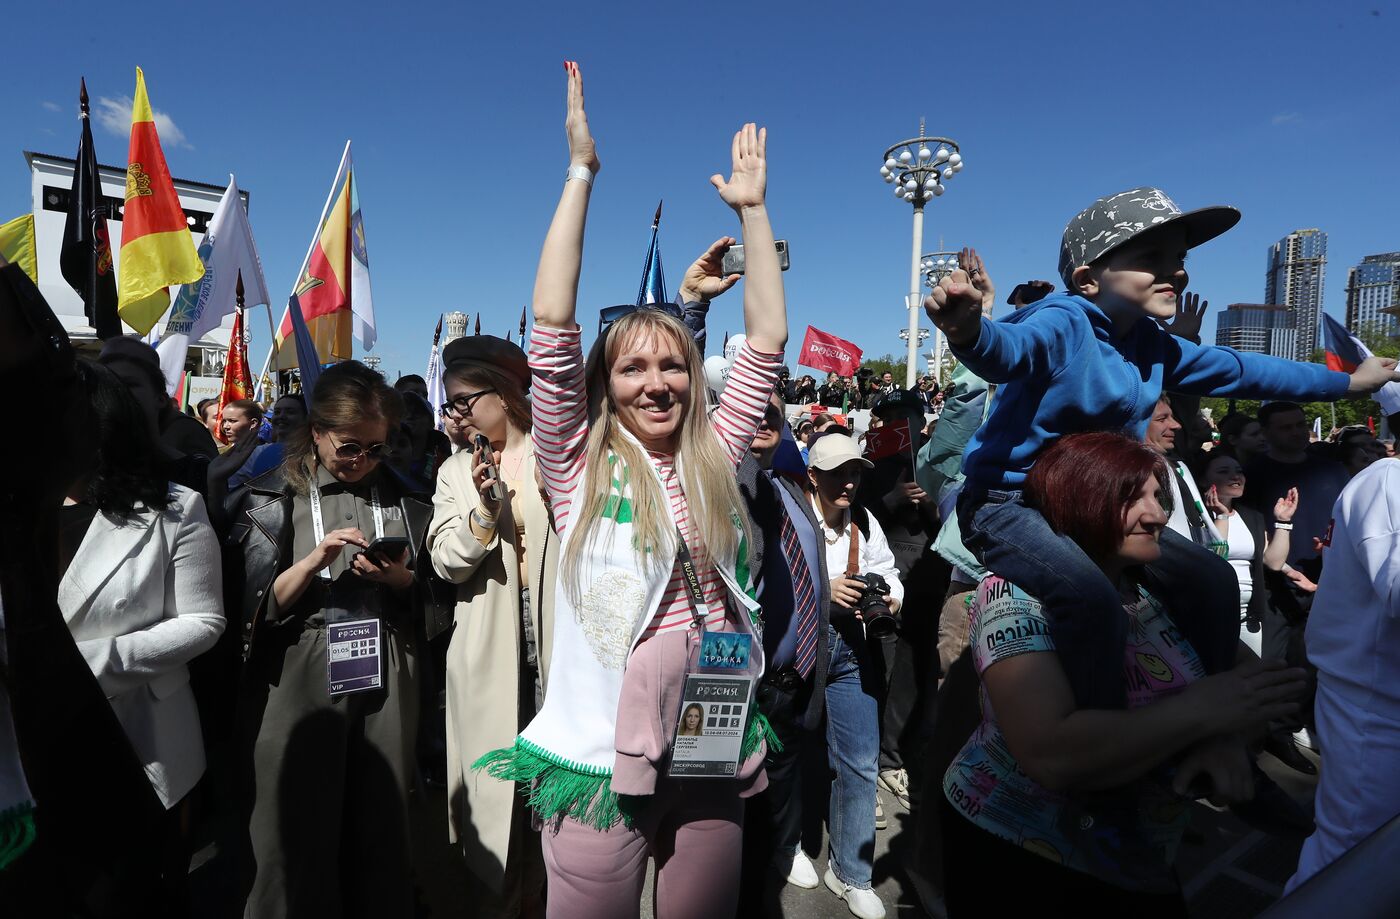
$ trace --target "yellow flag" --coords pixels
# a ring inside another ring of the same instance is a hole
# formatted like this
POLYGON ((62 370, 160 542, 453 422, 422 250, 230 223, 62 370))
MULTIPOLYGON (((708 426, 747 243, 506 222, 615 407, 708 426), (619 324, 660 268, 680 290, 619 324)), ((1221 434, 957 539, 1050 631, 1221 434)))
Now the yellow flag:
POLYGON ((141 69, 137 68, 137 85, 133 104, 118 280, 118 311, 123 321, 145 336, 171 304, 166 288, 200 280, 204 272, 175 189, 160 144, 141 69))
POLYGON ((38 280, 37 263, 34 230, 34 218, 31 213, 0 224, 0 256, 10 263, 19 265, 37 286, 38 280))

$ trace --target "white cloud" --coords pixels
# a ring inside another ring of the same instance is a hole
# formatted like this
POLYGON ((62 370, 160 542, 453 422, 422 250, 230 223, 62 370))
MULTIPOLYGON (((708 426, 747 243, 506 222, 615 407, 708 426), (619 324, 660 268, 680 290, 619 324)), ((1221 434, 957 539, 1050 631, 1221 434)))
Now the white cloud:
POLYGON ((1272 117, 1271 122, 1274 126, 1278 126, 1298 122, 1302 120, 1302 116, 1296 112, 1278 113, 1272 117))
MULTIPOLYGON (((113 97, 98 97, 93 106, 93 114, 99 124, 115 135, 129 138, 133 100, 131 96, 113 97)), ((167 113, 153 109, 154 119, 159 137, 163 146, 193 148, 183 133, 167 113)))
POLYGON ((40 103, 45 110, 52 112, 59 112, 62 110, 61 106, 54 102, 45 100, 40 103))

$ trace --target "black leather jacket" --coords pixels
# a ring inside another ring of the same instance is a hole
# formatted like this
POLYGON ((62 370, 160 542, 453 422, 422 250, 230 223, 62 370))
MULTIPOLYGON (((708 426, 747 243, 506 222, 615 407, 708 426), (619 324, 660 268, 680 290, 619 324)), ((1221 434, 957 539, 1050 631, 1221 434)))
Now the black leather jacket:
MULTIPOLYGON (((227 616, 232 624, 235 611, 240 613, 242 659, 248 658, 276 576, 292 564, 291 510, 294 494, 279 466, 249 481, 228 499, 228 516, 231 522, 224 553, 227 616)), ((420 558, 426 559, 425 542, 433 511, 430 497, 419 493, 395 473, 401 496, 399 504, 411 540, 409 565, 416 573, 415 602, 422 605, 426 636, 433 639, 451 625, 454 596, 450 587, 433 575, 430 564, 417 564, 420 558)))

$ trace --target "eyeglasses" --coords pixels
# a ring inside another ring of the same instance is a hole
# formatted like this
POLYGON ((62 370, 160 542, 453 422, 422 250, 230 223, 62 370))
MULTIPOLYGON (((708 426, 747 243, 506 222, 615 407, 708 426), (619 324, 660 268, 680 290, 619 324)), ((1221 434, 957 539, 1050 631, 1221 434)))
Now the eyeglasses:
POLYGON ((337 443, 333 434, 327 433, 327 437, 335 448, 335 456, 339 459, 347 461, 355 461, 362 457, 375 461, 381 461, 387 448, 387 444, 383 442, 366 447, 354 442, 337 443))
POLYGON ((493 387, 473 393, 461 395, 442 404, 439 409, 445 414, 453 415, 464 418, 472 415, 473 407, 476 401, 483 396, 498 392, 493 387))

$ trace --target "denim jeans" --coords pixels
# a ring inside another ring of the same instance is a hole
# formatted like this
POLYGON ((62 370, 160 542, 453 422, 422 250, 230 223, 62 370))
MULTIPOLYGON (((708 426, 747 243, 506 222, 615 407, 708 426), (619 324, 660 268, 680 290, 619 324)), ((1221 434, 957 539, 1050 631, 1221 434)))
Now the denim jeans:
MULTIPOLYGON (((1074 541, 1053 531, 1038 511, 1025 505, 1020 491, 965 493, 959 497, 958 513, 965 526, 965 543, 991 571, 1016 585, 1042 602, 1064 670, 1081 708, 1122 708, 1125 691, 1122 679, 1127 624, 1118 590, 1074 541)), ((1168 529, 1160 537, 1161 557, 1145 569, 1148 589, 1165 605, 1175 625, 1187 636, 1209 674, 1231 668, 1238 640, 1239 583, 1227 561, 1168 529)))
POLYGON ((828 815, 830 869, 843 882, 857 888, 870 888, 875 844, 875 814, 879 745, 879 711, 880 677, 873 658, 878 649, 867 644, 860 621, 846 615, 840 625, 829 626, 830 661, 826 689, 828 761, 834 773, 828 815))

